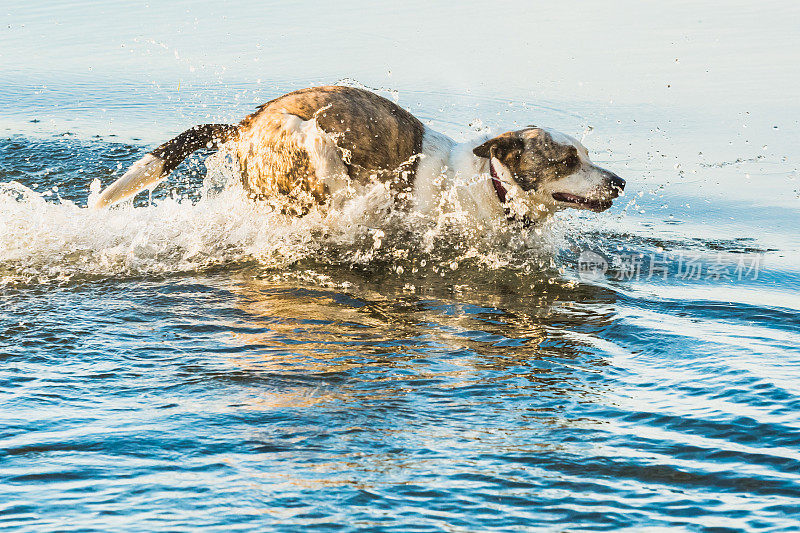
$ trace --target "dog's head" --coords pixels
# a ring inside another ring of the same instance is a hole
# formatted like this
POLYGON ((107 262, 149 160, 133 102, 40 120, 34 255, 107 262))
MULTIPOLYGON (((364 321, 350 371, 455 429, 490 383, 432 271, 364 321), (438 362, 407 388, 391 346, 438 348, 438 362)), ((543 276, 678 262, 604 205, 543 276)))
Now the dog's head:
POLYGON ((586 148, 574 138, 554 131, 531 126, 525 129, 506 133, 488 140, 472 150, 476 156, 489 159, 492 182, 500 202, 513 209, 515 214, 528 216, 528 212, 540 214, 570 207, 600 212, 609 208, 625 187, 625 181, 615 174, 591 163, 586 148))

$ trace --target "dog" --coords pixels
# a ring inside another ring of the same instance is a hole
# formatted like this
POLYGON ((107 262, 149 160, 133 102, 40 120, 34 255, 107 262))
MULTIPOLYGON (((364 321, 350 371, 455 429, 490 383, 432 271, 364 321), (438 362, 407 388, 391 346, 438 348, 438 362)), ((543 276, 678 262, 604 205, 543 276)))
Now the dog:
POLYGON ((407 209, 429 214, 440 205, 445 190, 456 190, 459 205, 477 219, 506 218, 532 224, 565 207, 601 212, 609 208, 625 187, 624 179, 591 163, 587 149, 573 137, 547 129, 533 126, 461 144, 424 126, 416 117, 394 103, 367 90, 344 86, 326 86, 298 90, 269 101, 236 125, 206 124, 193 127, 152 150, 100 194, 93 207, 101 208, 113 205, 159 184, 189 155, 199 149, 226 149, 237 163, 244 189, 256 200, 283 195, 301 203, 298 214, 353 185, 382 182, 407 209))

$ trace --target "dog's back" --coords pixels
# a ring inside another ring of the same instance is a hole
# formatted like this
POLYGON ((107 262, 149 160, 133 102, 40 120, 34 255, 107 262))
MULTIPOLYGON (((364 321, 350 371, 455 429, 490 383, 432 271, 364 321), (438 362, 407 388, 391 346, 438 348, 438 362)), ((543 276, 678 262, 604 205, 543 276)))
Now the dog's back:
POLYGON ((374 178, 390 182, 398 191, 411 186, 417 163, 416 155, 421 152, 424 126, 418 119, 391 101, 366 90, 340 86, 328 86, 299 90, 272 100, 244 119, 238 126, 216 125, 197 126, 163 144, 132 166, 130 170, 102 194, 96 205, 101 206, 116 203, 162 181, 189 153, 201 148, 217 148, 230 141, 242 173, 242 182, 246 190, 255 197, 267 197, 277 194, 301 194, 313 201, 322 201, 330 191, 332 183, 341 178, 349 178, 362 184, 374 178))
POLYGON ((389 100, 366 90, 341 86, 327 86, 300 90, 284 95, 261 106, 257 112, 245 118, 240 125, 240 130, 244 136, 260 122, 285 113, 297 116, 304 121, 315 119, 321 130, 334 137, 337 145, 347 157, 347 166, 353 170, 352 178, 357 179, 363 174, 396 170, 413 160, 413 156, 421 151, 424 126, 416 117, 389 100))
POLYGON ((298 90, 261 105, 258 111, 245 118, 240 125, 236 153, 242 172, 243 183, 248 191, 257 196, 268 196, 276 193, 287 194, 308 193, 318 201, 325 197, 328 191, 326 180, 341 164, 349 178, 362 183, 373 177, 394 182, 400 189, 410 184, 416 162, 414 155, 420 153, 424 127, 418 119, 392 102, 368 91, 349 87, 329 86, 298 90), (330 144, 336 145, 333 153, 330 144))

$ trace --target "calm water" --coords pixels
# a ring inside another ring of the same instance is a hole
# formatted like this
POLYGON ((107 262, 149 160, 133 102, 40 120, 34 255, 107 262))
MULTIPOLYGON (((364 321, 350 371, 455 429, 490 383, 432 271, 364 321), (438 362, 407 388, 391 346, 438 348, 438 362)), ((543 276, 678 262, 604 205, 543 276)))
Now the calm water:
POLYGON ((596 530, 793 531, 800 529, 800 204, 797 5, 786 1, 699 7, 681 1, 659 9, 630 2, 611 7, 560 5, 536 13, 528 3, 445 5, 414 2, 367 8, 349 2, 323 7, 262 2, 234 7, 183 1, 161 6, 135 2, 45 4, 13 1, 2 6, 0 37, 0 529, 9 531, 304 530, 434 531, 596 530), (414 220, 378 209, 381 197, 353 198, 346 209, 289 219, 242 200, 224 185, 231 177, 222 158, 193 157, 166 185, 124 209, 95 213, 84 208, 94 179, 108 183, 149 148, 197 122, 237 120, 259 103, 296 88, 339 81, 372 87, 458 139, 532 123, 583 136, 594 158, 629 180, 625 196, 606 214, 563 213, 545 227, 527 230, 504 222, 479 233, 456 205, 436 219, 414 220), (605 273, 586 271, 589 259, 606 261, 605 273))

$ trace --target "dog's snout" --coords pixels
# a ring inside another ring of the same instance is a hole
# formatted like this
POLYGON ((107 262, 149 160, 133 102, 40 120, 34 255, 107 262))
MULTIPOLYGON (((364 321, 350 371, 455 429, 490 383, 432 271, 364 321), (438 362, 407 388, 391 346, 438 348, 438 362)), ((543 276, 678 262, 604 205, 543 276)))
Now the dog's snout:
POLYGON ((626 181, 615 174, 611 173, 610 172, 606 179, 608 186, 613 192, 615 196, 618 196, 624 189, 626 181))

